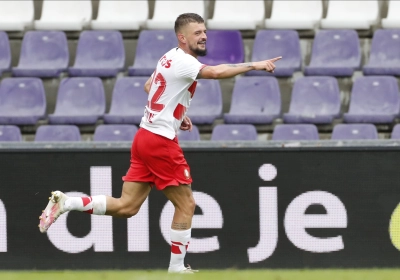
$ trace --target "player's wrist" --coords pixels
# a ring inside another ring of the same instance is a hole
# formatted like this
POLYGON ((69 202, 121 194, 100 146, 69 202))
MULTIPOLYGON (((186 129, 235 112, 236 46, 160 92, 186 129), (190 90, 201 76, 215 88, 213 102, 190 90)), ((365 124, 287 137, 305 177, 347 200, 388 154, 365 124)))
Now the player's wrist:
POLYGON ((246 65, 246 69, 247 68, 250 70, 256 70, 255 63, 253 62, 248 62, 250 63, 246 63, 245 67, 246 65))
POLYGON ((264 63, 260 61, 256 62, 253 62, 253 66, 254 70, 266 70, 266 68, 265 63, 264 63))

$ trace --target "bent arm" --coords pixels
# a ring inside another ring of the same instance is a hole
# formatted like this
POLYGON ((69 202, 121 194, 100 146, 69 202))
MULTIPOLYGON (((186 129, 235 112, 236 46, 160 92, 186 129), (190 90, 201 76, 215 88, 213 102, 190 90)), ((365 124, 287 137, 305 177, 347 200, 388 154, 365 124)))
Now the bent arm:
POLYGON ((150 90, 152 80, 152 76, 150 76, 148 80, 146 82, 144 86, 144 90, 148 95, 150 90))
POLYGON ((253 70, 264 70, 273 73, 275 67, 274 62, 282 58, 283 57, 279 57, 268 60, 255 62, 233 64, 223 64, 215 66, 207 66, 202 69, 199 73, 197 78, 208 79, 219 79, 230 78, 243 73, 253 70))

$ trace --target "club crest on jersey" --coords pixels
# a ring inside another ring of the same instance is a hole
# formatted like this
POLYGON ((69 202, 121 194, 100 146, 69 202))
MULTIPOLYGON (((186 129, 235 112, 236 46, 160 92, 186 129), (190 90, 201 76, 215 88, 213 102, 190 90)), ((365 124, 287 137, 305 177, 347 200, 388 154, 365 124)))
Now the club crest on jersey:
POLYGON ((185 175, 186 179, 190 179, 190 174, 188 170, 186 169, 184 169, 184 177, 185 175))

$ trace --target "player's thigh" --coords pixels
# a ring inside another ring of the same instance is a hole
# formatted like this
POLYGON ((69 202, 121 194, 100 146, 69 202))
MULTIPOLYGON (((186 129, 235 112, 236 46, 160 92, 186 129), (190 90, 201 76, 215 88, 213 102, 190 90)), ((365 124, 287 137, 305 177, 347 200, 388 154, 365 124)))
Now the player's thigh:
POLYGON ((175 207, 176 208, 182 211, 189 212, 194 212, 195 206, 196 206, 191 187, 191 185, 183 184, 178 185, 180 186, 169 186, 165 188, 162 190, 165 196, 172 202, 175 207))
POLYGON ((136 210, 138 211, 143 203, 145 201, 149 194, 151 190, 150 184, 147 182, 127 182, 127 181, 123 183, 122 192, 120 200, 123 205, 124 208, 128 208, 133 210, 132 211, 136 210))

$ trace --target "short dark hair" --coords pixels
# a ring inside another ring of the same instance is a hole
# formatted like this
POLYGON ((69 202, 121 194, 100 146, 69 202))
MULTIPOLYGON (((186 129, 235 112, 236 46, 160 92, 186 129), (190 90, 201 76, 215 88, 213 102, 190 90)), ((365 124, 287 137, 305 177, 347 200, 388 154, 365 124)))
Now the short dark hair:
POLYGON ((174 28, 175 29, 175 33, 178 33, 184 25, 185 26, 192 22, 200 23, 204 23, 204 19, 199 15, 194 13, 186 13, 179 15, 176 20, 174 28))

